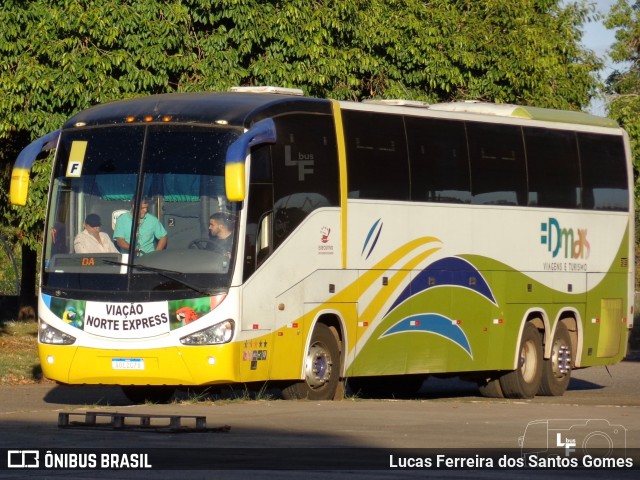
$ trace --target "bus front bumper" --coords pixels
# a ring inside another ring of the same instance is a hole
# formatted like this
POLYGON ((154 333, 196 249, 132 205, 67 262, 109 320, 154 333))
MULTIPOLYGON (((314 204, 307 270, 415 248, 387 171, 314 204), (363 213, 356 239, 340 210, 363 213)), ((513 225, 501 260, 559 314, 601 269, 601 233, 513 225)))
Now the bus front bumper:
POLYGON ((39 344, 39 355, 44 376, 49 379, 68 384, 151 385, 205 385, 230 383, 239 381, 238 360, 241 354, 240 345, 231 343, 217 346, 188 346, 138 350, 134 349, 118 350, 99 349, 84 347, 39 344))

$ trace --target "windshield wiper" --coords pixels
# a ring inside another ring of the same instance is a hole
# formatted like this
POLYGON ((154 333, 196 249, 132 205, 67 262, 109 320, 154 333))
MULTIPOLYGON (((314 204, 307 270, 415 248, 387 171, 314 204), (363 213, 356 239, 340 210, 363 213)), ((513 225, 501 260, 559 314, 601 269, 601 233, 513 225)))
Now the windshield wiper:
POLYGON ((163 277, 176 282, 196 292, 206 296, 211 296, 212 293, 208 291, 188 283, 181 279, 172 275, 183 275, 183 272, 169 270, 137 264, 119 262, 105 259, 103 263, 122 266, 126 266, 130 268, 135 268, 143 271, 147 271, 157 273, 163 277))

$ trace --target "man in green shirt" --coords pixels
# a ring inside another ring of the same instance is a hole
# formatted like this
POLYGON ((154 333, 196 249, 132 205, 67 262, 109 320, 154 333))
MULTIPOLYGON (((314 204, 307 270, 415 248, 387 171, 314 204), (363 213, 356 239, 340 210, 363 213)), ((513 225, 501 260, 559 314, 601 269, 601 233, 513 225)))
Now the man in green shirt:
MULTIPOLYGON (((140 206, 139 213, 137 235, 136 247, 135 251, 137 255, 149 253, 155 250, 162 250, 166 247, 167 241, 167 231, 159 220, 154 216, 148 212, 148 200, 143 199, 140 206)), ((133 221, 133 207, 132 210, 121 215, 117 218, 114 234, 114 239, 121 250, 125 252, 129 251, 133 221)))

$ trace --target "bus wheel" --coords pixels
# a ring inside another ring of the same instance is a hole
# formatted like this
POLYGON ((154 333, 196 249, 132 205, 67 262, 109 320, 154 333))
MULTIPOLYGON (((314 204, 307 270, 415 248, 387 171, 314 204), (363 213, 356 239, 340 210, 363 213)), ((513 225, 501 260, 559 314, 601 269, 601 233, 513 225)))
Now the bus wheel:
POLYGON ((503 392, 505 398, 533 398, 538 391, 541 383, 542 373, 542 359, 543 361, 541 335, 536 327, 530 322, 525 324, 520 343, 517 369, 507 373, 500 377, 500 386, 503 392))
POLYGON ((305 377, 304 381, 294 383, 282 389, 282 398, 289 399, 332 400, 335 396, 339 380, 340 370, 340 353, 337 339, 330 329, 325 324, 317 324, 313 333, 308 351, 304 360, 304 371, 305 377))
POLYGON ((168 403, 175 393, 175 388, 164 386, 120 386, 125 396, 133 403, 139 404, 148 403, 168 403))
POLYGON ((539 391, 539 395, 554 396, 561 396, 566 390, 570 381, 572 360, 571 349, 571 343, 568 329, 563 323, 559 323, 556 328, 553 340, 550 358, 543 361, 542 375, 542 379, 539 391))
POLYGON ((500 381, 499 377, 495 376, 489 376, 491 377, 484 378, 478 381, 478 388, 480 393, 483 397, 490 398, 504 398, 504 394, 500 385, 500 381))

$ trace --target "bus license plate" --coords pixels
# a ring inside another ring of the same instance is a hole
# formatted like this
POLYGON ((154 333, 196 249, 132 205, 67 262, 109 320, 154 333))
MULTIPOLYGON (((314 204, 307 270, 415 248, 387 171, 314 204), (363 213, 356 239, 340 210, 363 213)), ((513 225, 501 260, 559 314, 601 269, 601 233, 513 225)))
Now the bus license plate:
POLYGON ((112 370, 144 370, 144 360, 140 358, 112 358, 112 370))

